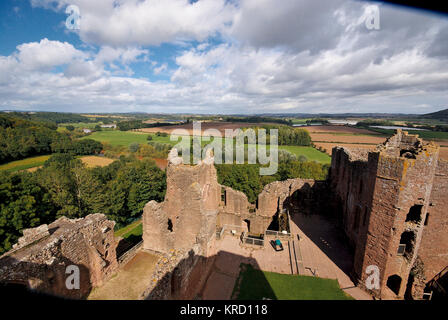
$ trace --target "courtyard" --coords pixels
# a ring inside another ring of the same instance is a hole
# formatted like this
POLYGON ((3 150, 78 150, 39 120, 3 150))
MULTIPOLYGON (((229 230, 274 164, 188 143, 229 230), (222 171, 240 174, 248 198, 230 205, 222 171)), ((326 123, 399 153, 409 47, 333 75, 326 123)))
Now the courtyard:
MULTIPOLYGON (((213 269, 202 291, 202 299, 233 299, 238 298, 238 294, 235 295, 235 289, 241 284, 236 281, 245 277, 240 275, 248 270, 244 265, 249 265, 255 270, 261 270, 268 275, 263 276, 259 274, 253 279, 259 279, 245 283, 252 283, 255 292, 260 282, 267 292, 277 285, 276 291, 283 292, 281 283, 288 284, 299 282, 303 290, 294 296, 287 296, 280 294, 277 298, 284 299, 325 299, 329 297, 340 298, 352 297, 357 300, 371 300, 371 296, 355 286, 348 274, 352 267, 352 257, 343 239, 339 237, 340 233, 331 220, 316 214, 297 214, 291 218, 291 238, 282 240, 284 250, 276 252, 268 242, 274 236, 266 237, 264 246, 252 246, 242 245, 238 236, 225 235, 221 240, 217 240, 218 252, 213 269), (321 295, 314 293, 305 293, 312 287, 323 288, 321 295), (294 278, 294 281, 282 279, 281 275, 287 275, 294 278), (265 279, 261 282, 261 278, 270 278, 274 285, 265 279), (347 295, 339 295, 338 288, 347 295), (318 280, 333 280, 320 282, 318 280)), ((245 299, 258 299, 259 297, 255 294, 251 297, 243 294, 245 299)))
POLYGON ((98 288, 93 289, 88 298, 90 300, 135 300, 140 299, 142 294, 149 285, 157 262, 159 258, 158 256, 145 251, 139 251, 126 265, 102 286, 98 288))

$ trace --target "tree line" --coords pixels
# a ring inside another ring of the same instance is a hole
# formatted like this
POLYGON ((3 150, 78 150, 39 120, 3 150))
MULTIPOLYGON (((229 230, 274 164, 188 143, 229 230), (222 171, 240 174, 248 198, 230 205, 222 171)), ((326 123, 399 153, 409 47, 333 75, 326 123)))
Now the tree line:
POLYGON ((80 140, 73 139, 69 133, 61 133, 56 131, 57 127, 51 123, 30 121, 8 115, 0 115, 0 163, 23 159, 32 156, 55 153, 69 153, 75 155, 86 155, 100 152, 102 148, 101 143, 90 139, 80 140))
POLYGON ((91 122, 95 122, 95 120, 89 117, 74 113, 45 112, 12 112, 7 115, 26 120, 32 121, 43 122, 48 122, 56 124, 63 123, 68 123, 91 122))
POLYGON ((248 129, 254 129, 256 138, 258 144, 259 132, 260 129, 266 129, 266 144, 270 144, 270 130, 274 129, 278 130, 278 145, 303 146, 311 146, 312 142, 311 137, 308 131, 304 129, 296 128, 288 126, 280 125, 265 125, 257 127, 245 128, 241 130, 245 131, 248 129))
POLYGON ((225 121, 230 122, 236 122, 257 123, 277 123, 281 124, 290 125, 292 124, 292 120, 285 119, 281 118, 270 117, 260 116, 243 116, 241 117, 227 117, 226 116, 225 121))

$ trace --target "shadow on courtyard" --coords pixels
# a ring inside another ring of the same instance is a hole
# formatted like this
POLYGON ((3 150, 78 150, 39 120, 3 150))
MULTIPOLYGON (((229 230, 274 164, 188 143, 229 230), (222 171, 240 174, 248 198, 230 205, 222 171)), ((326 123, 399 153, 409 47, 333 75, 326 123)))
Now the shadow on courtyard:
POLYGON ((318 183, 312 186, 307 183, 284 201, 283 207, 289 209, 291 221, 337 266, 349 276, 353 267, 353 253, 343 231, 340 227, 337 219, 338 215, 333 206, 330 192, 329 192, 325 183, 318 183))
POLYGON ((183 259, 174 267, 173 271, 168 272, 163 275, 156 285, 146 297, 146 299, 151 299, 162 300, 166 299, 187 300, 218 300, 241 299, 248 300, 277 299, 277 298, 271 286, 261 270, 256 260, 250 257, 243 256, 225 251, 220 251, 215 255, 210 257, 196 256, 192 250, 188 253, 188 257, 183 259))

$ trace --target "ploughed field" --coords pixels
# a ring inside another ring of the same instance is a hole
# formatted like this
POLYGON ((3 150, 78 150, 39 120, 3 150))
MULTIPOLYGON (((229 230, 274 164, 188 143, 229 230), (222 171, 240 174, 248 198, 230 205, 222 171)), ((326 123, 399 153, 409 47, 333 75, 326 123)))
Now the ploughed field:
MULTIPOLYGON (((330 155, 333 147, 338 146, 350 148, 359 148, 372 150, 379 144, 383 143, 387 137, 387 135, 364 129, 341 126, 325 126, 312 126, 302 127, 309 132, 313 142, 316 146, 325 149, 325 152, 330 155)), ((430 139, 441 146, 440 151, 440 157, 443 159, 448 160, 448 140, 430 139)), ((417 134, 421 135, 423 139, 428 140, 424 133, 417 132, 417 134)))
POLYGON ((85 165, 89 168, 99 166, 101 167, 106 166, 110 164, 115 161, 114 159, 106 158, 107 157, 93 156, 85 156, 80 158, 85 165))

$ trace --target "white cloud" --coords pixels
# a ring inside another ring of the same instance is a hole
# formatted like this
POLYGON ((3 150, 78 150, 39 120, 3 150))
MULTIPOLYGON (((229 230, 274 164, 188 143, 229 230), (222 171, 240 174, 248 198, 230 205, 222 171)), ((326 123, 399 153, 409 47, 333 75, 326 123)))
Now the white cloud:
MULTIPOLYGON (((448 36, 448 21, 435 16, 380 5, 381 29, 377 31, 368 31, 363 22, 366 6, 363 2, 340 0, 323 0, 318 2, 294 0, 240 0, 237 5, 221 0, 204 0, 191 4, 187 0, 113 1, 69 0, 70 4, 79 5, 83 21, 79 34, 82 40, 99 49, 78 50, 68 43, 44 39, 39 42, 26 43, 17 47, 17 52, 9 56, 0 56, 0 108, 34 109, 39 108, 72 111, 121 111, 251 113, 264 112, 423 112, 446 105, 448 98, 448 48, 444 41, 448 36), (177 68, 168 70, 167 60, 158 61, 149 46, 168 42, 188 44, 169 58, 177 64, 177 68), (143 78, 135 79, 132 67, 133 62, 142 62, 155 76, 163 72, 171 75, 170 81, 153 81, 143 78), (210 37, 218 33, 223 43, 216 44, 210 37), (61 72, 54 72, 59 65, 61 72)), ((68 1, 32 0, 33 5, 64 11, 68 1)))
POLYGON ((148 50, 134 47, 122 48, 114 48, 109 46, 105 46, 100 49, 94 61, 101 63, 106 63, 115 61, 119 61, 121 63, 126 65, 130 63, 138 61, 140 57, 144 60, 146 59, 149 52, 148 50))
POLYGON ((233 5, 227 4, 225 0, 203 0, 192 3, 188 0, 153 0, 149 1, 133 0, 123 0, 119 1, 111 0, 98 1, 84 0, 32 0, 32 5, 62 11, 69 5, 77 5, 81 13, 81 26, 79 33, 82 40, 91 43, 114 46, 135 45, 158 45, 165 42, 175 42, 181 40, 195 40, 202 41, 222 30, 227 22, 231 22, 235 9, 233 5))
POLYGON ((83 52, 76 49, 70 44, 66 42, 52 41, 45 38, 38 42, 34 42, 22 44, 17 47, 18 51, 17 58, 20 62, 21 66, 29 70, 36 70, 52 68, 52 67, 65 64, 76 59, 81 59, 86 58, 87 55, 83 52))

